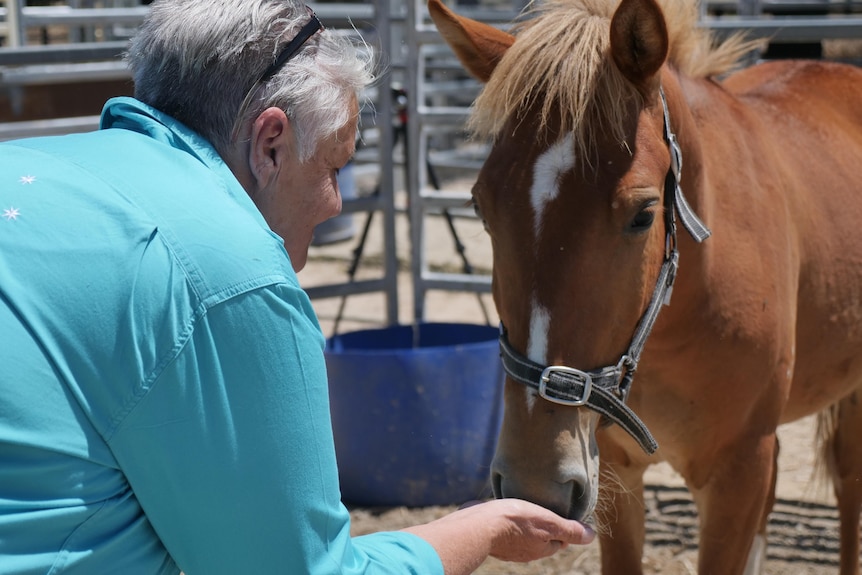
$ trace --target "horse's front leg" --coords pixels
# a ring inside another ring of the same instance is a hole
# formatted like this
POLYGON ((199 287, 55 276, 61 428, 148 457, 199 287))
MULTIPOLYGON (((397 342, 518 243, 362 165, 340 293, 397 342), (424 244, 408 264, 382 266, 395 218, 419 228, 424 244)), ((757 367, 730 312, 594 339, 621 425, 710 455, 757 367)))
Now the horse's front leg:
POLYGON ((642 574, 642 559, 645 537, 645 526, 643 493, 644 489, 643 476, 647 466, 646 462, 630 459, 619 446, 603 444, 600 449, 602 455, 600 463, 600 496, 596 514, 601 550, 602 573, 606 575, 623 574, 638 575, 642 574))
POLYGON ((712 469, 703 485, 691 488, 698 507, 700 523, 698 570, 700 575, 756 575, 760 570, 766 554, 765 527, 774 499, 774 493, 778 444, 774 431, 772 433, 742 437, 712 456, 709 461, 701 461, 695 465, 701 469, 712 469))

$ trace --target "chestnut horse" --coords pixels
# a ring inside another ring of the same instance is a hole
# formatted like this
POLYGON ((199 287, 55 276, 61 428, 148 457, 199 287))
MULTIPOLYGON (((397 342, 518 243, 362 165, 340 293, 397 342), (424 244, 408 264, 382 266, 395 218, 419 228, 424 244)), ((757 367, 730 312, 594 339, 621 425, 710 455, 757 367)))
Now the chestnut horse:
POLYGON ((862 495, 862 127, 862 69, 819 61, 773 61, 725 75, 748 47, 740 39, 718 44, 697 24, 695 3, 688 0, 545 0, 508 33, 456 15, 437 0, 429 0, 432 18, 467 70, 485 84, 471 115, 471 129, 494 142, 471 193, 493 245, 493 295, 502 324, 501 353, 507 373, 503 427, 491 472, 495 496, 530 499, 568 517, 588 520, 594 512, 601 531, 603 573, 610 575, 640 573, 644 538, 643 475, 646 466, 665 459, 683 476, 699 510, 699 573, 730 574, 755 573, 764 560, 767 518, 774 500, 778 425, 822 412, 827 460, 841 515, 841 574, 859 574, 859 518, 862 495), (613 489, 598 489, 613 475, 613 489))

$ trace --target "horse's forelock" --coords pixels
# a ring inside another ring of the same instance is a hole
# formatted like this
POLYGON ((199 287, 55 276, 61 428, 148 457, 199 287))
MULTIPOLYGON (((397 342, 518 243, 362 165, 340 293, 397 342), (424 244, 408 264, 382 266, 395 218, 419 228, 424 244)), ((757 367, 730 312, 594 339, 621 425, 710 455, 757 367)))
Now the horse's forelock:
MULTIPOLYGON (((480 136, 496 137, 508 121, 521 119, 525 111, 537 104, 540 111, 540 130, 553 123, 564 132, 574 132, 577 155, 582 159, 590 157, 588 144, 596 133, 608 133, 617 141, 624 141, 623 122, 633 98, 640 97, 636 89, 626 81, 610 60, 609 26, 619 0, 546 0, 527 13, 527 18, 512 30, 518 39, 506 52, 475 104, 470 121, 470 128, 480 136)), ((697 26, 697 7, 689 0, 660 0, 669 32, 669 63, 681 72, 696 77, 716 76, 731 69, 752 46, 737 37, 717 46, 708 31, 697 26)))

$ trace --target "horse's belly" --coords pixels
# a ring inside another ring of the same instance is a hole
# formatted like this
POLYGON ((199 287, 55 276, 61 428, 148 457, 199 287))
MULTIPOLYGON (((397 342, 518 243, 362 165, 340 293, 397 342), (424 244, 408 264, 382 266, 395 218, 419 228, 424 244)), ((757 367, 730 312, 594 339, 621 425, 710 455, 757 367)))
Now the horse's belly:
POLYGON ((826 365, 812 373, 807 373, 794 379, 789 398, 781 418, 781 423, 787 423, 821 411, 862 386, 862 355, 842 360, 830 365, 826 365))

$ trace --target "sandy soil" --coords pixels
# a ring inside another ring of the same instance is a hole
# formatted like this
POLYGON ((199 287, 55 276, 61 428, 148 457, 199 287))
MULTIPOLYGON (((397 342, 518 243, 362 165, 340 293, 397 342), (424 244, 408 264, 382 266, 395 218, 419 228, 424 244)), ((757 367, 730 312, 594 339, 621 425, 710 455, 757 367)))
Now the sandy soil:
MULTIPOLYGON (((811 575, 837 572, 837 538, 838 520, 830 487, 817 479, 815 472, 815 419, 807 418, 779 429, 782 448, 776 506, 769 529, 769 552, 765 573, 811 575)), ((650 467, 647 473, 646 516, 648 536, 644 562, 644 573, 670 575, 696 573, 697 557, 696 511, 680 477, 666 463, 650 467)), ((325 333, 329 336, 343 304, 338 333, 385 326, 385 299, 380 293, 341 297, 313 301, 325 333)), ((568 549, 551 558, 526 565, 509 564, 490 559, 476 573, 490 575, 559 575, 565 573, 599 573, 599 547, 595 544, 587 547, 568 549)), ((470 293, 430 292, 426 298, 426 320, 484 323, 486 313, 494 326, 498 321, 490 296, 470 293)), ((357 236, 346 242, 312 248, 308 266, 299 276, 303 284, 309 286, 344 281, 366 215, 353 215, 357 236)), ((356 534, 395 529, 436 518, 452 510, 453 506, 424 508, 352 509, 353 530, 356 534)), ((426 255, 430 267, 437 270, 460 271, 461 262, 455 250, 452 235, 442 217, 427 218, 428 237, 426 255)), ((399 272, 399 323, 411 323, 413 294, 409 273, 409 246, 406 216, 402 213, 397 216, 399 272)), ((489 243, 479 223, 471 218, 456 218, 456 230, 477 273, 489 273, 491 264, 489 243)), ((357 279, 380 277, 382 260, 381 217, 376 215, 358 270, 357 279)), ((400 197, 397 203, 403 208, 404 200, 400 197)))

